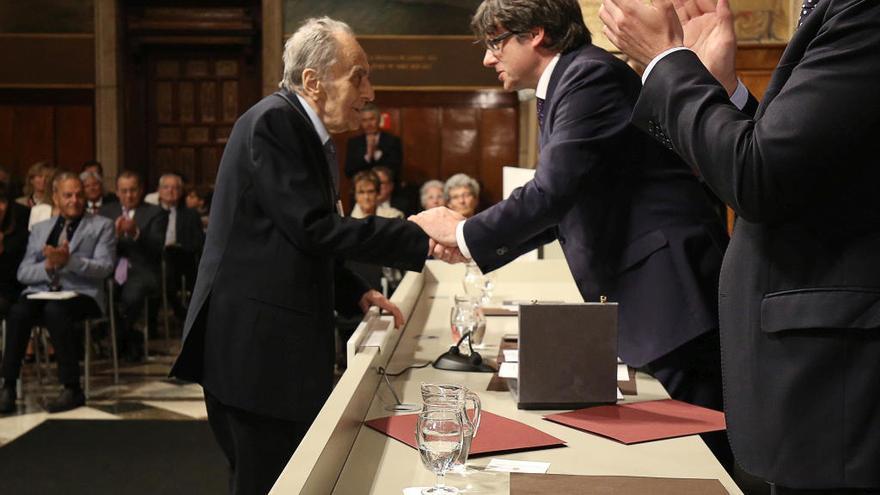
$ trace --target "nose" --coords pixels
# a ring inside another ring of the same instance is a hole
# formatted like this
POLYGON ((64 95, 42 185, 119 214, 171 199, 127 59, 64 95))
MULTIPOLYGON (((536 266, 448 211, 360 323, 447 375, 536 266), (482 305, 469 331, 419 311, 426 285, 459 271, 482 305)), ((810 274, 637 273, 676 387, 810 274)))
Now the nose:
POLYGON ((374 90, 370 81, 368 77, 366 77, 362 80, 364 80, 362 91, 363 98, 367 101, 373 101, 375 97, 374 90))
POLYGON ((498 63, 498 60, 494 53, 490 50, 488 48, 485 52, 484 57, 482 62, 485 67, 492 67, 498 63))

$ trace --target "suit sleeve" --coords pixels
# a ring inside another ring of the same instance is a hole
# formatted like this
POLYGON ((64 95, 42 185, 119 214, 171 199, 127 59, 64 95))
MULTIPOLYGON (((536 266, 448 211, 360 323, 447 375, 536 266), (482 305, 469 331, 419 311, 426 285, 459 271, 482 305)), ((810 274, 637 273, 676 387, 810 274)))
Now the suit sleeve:
POLYGON ((89 256, 83 256, 82 253, 72 253, 68 262, 62 269, 62 271, 68 271, 84 277, 100 280, 109 276, 113 271, 115 264, 116 243, 115 228, 113 222, 101 222, 101 226, 98 235, 98 240, 95 246, 94 252, 89 256))
POLYGON ((45 268, 45 258, 42 251, 47 235, 45 236, 40 233, 40 229, 36 229, 29 235, 26 251, 17 271, 17 277, 20 283, 26 286, 35 285, 51 282, 51 278, 45 268))
POLYGON ((873 1, 857 1, 830 15, 811 42, 803 57, 796 65, 778 67, 777 72, 790 70, 790 76, 772 100, 756 117, 737 110, 729 101, 725 92, 691 51, 675 52, 659 62, 647 79, 633 114, 633 123, 644 129, 660 129, 667 134, 674 150, 699 171, 714 192, 740 216, 751 222, 781 222, 795 217, 804 206, 828 201, 830 192, 842 173, 841 167, 865 162, 857 157, 866 141, 876 139, 871 133, 878 127, 880 94, 875 85, 880 78, 877 48, 880 38, 880 3, 873 1))
POLYGON ((614 142, 628 126, 631 110, 619 80, 610 65, 600 62, 585 63, 575 71, 568 71, 557 87, 559 102, 553 115, 551 135, 541 152, 535 178, 513 192, 510 197, 466 221, 464 227, 464 237, 473 258, 484 272, 494 270, 512 259, 509 253, 521 253, 537 245, 529 240, 540 239, 553 240, 555 234, 548 237, 547 230, 557 225, 583 193, 583 186, 600 172, 599 166, 602 162, 602 149, 614 142))
POLYGON ((301 250, 316 256, 335 256, 416 271, 422 270, 428 249, 428 237, 416 224, 405 220, 371 217, 364 219, 341 218, 331 203, 328 183, 321 179, 320 167, 326 166, 322 156, 307 154, 310 129, 294 127, 295 117, 287 110, 278 108, 266 112, 254 125, 251 140, 251 152, 254 169, 252 174, 256 197, 262 209, 287 239, 301 250))
POLYGON ((353 271, 346 267, 342 260, 337 260, 335 264, 335 277, 334 281, 335 295, 335 309, 340 313, 347 316, 355 315, 360 313, 360 309, 358 303, 363 294, 372 289, 367 281, 353 271))

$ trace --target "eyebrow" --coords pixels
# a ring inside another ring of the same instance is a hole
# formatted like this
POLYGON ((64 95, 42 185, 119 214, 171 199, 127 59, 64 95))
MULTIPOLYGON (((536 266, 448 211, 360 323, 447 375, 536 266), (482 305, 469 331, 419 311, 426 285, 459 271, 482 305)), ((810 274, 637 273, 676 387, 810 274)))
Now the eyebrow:
POLYGON ((366 67, 359 65, 355 65, 352 69, 351 74, 352 76, 357 75, 368 75, 369 73, 368 69, 366 67))

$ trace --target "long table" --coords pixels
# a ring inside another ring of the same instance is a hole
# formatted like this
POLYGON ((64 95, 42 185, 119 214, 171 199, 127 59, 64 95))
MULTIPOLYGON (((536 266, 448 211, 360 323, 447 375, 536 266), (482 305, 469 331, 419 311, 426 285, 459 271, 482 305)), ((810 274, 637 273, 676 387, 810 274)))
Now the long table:
MULTIPOLYGON (((423 467, 417 451, 364 425, 364 421, 389 415, 396 395, 405 403, 420 404, 420 383, 459 383, 480 394, 483 409, 533 426, 566 442, 567 447, 501 455, 493 457, 550 462, 550 474, 610 475, 718 479, 731 494, 742 493, 697 435, 633 445, 626 445, 541 419, 551 411, 518 411, 510 393, 486 391, 491 374, 442 371, 430 367, 410 370, 390 380, 393 393, 376 370, 383 368, 392 374, 410 366, 430 362, 452 345, 449 318, 453 295, 463 293, 464 268, 430 260, 421 274, 408 273, 392 299, 405 313, 408 322, 400 329, 391 329, 390 318, 374 311, 367 315, 348 343, 348 367, 318 417, 275 484, 272 494, 402 494, 406 487, 433 485, 434 475, 423 467)), ((497 271, 495 299, 582 301, 565 262, 561 260, 517 261, 497 271)), ((466 493, 509 494, 509 474, 481 470, 493 456, 469 460, 469 475, 447 474, 446 484, 466 489, 466 493)), ((489 348, 483 352, 484 357, 495 358, 502 335, 517 332, 517 317, 489 317, 484 342, 489 348)), ((626 396, 626 402, 669 398, 661 384, 648 375, 636 373, 638 396, 626 396)))

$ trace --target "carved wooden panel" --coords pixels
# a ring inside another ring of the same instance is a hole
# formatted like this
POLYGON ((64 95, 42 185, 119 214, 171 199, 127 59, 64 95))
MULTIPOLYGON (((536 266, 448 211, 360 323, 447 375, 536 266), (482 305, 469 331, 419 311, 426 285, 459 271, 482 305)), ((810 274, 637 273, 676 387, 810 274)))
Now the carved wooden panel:
POLYGON ((234 122, 238 115, 238 82, 234 80, 229 80, 222 83, 222 120, 225 122, 234 122))
POLYGON ((173 88, 171 83, 167 82, 159 82, 156 86, 156 107, 155 109, 158 123, 172 123, 175 119, 173 109, 173 88))
POLYGON ((441 140, 442 144, 440 170, 439 177, 448 177, 456 173, 463 172, 473 177, 477 176, 480 155, 478 147, 477 108, 444 108, 442 114, 442 123, 441 140))
POLYGON ((199 100, 200 116, 200 121, 203 123, 210 123, 216 121, 216 109, 217 105, 216 94, 216 82, 210 81, 200 83, 199 88, 199 92, 200 96, 199 100))
POLYGON ((179 118, 181 123, 190 123, 194 122, 195 108, 194 84, 189 81, 181 81, 178 85, 179 118))

